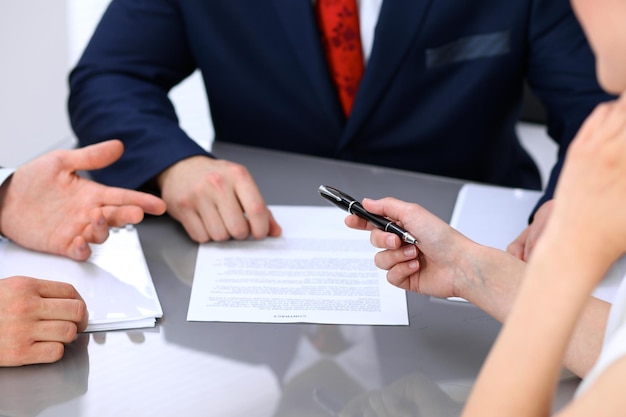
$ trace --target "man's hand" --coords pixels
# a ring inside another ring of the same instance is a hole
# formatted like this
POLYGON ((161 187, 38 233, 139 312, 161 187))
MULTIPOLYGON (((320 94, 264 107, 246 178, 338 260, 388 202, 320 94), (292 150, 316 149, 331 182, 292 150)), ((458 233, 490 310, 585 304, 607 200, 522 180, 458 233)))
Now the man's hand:
POLYGON ((49 281, 20 276, 0 279, 0 366, 17 366, 29 364, 55 362, 63 356, 64 345, 73 341, 78 333, 83 331, 87 325, 88 315, 85 303, 73 286, 66 283, 49 281))
POLYGON ((163 198, 167 204, 169 214, 181 223, 191 238, 196 242, 223 241, 232 238, 242 240, 251 236, 258 240, 269 236, 274 237, 281 235, 281 228, 275 220, 263 199, 253 179, 246 168, 238 164, 222 160, 218 160, 203 156, 195 156, 181 161, 164 171, 157 179, 163 198))
POLYGON ((143 219, 144 213, 159 215, 165 212, 165 203, 155 196, 135 191, 105 186, 79 176, 76 171, 99 169, 111 164, 122 155, 123 146, 120 141, 112 140, 79 149, 56 151, 46 154, 19 168, 0 188, 0 232, 21 246, 35 250, 67 256, 76 260, 85 260, 91 254, 88 243, 102 243, 108 236, 109 228, 138 223, 143 219))
POLYGON ((529 258, 535 246, 547 223, 552 211, 553 204, 553 200, 548 200, 538 208, 534 216, 531 224, 527 227, 522 232, 513 242, 508 245, 507 250, 509 253, 524 261, 528 261, 529 258))

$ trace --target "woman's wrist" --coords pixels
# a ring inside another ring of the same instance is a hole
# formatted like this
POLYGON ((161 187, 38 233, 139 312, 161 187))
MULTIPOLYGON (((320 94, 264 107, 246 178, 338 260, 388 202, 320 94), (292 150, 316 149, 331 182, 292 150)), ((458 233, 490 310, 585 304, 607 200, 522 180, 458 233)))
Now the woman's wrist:
POLYGON ((527 263, 504 251, 497 249, 475 244, 463 255, 463 275, 456 281, 459 295, 486 312, 502 323, 507 316, 514 300, 517 295, 527 263))

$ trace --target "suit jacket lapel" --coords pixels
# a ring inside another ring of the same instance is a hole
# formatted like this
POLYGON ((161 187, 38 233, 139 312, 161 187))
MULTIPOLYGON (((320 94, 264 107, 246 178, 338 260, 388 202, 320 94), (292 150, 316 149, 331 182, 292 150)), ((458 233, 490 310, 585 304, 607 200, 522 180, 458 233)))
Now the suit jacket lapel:
POLYGON ((343 122, 342 111, 333 85, 328 70, 320 40, 311 0, 274 0, 275 9, 285 31, 285 35, 291 43, 303 70, 307 75, 320 101, 320 107, 337 122, 337 127, 341 129, 343 122))
POLYGON ((342 146, 348 143, 371 113, 375 111, 378 103, 398 68, 412 44, 426 14, 432 0, 385 0, 382 5, 375 33, 374 41, 369 61, 358 91, 352 112, 342 136, 342 146))

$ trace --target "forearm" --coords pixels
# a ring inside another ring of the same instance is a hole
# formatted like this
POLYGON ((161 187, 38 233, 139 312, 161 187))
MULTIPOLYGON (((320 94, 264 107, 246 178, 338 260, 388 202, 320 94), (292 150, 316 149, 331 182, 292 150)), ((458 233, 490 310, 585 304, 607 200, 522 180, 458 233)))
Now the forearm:
POLYGON ((146 2, 112 2, 85 49, 81 58, 69 77, 70 91, 68 106, 70 122, 82 147, 107 139, 117 138, 123 141, 126 150, 120 161, 115 164, 92 173, 94 179, 108 185, 137 189, 145 184, 169 166, 185 158, 207 153, 180 128, 175 109, 168 95, 171 89, 195 70, 195 62, 188 47, 186 38, 187 34, 179 15, 177 3, 167 0, 155 0, 146 2), (133 26, 126 23, 129 18, 133 20, 133 26))
POLYGON ((519 259, 505 252, 489 247, 478 245, 472 245, 466 252, 465 260, 462 270, 466 272, 458 294, 499 321, 503 323, 508 316, 514 301, 517 296, 527 264, 519 259))
MULTIPOLYGON (((472 283, 462 287, 460 295, 489 314, 500 322, 504 323, 510 314, 515 300, 519 292, 523 279, 528 264, 504 252, 494 249, 476 245, 470 256, 479 261, 471 262, 474 278, 467 281, 472 283)), ((572 334, 571 340, 566 349, 563 361, 563 365, 580 377, 584 377, 595 362, 599 354, 610 307, 610 304, 590 296, 584 306, 572 334)))
POLYGON ((593 286, 591 280, 583 279, 589 274, 598 274, 596 268, 583 261, 572 261, 571 253, 555 251, 555 245, 547 245, 551 249, 536 254, 525 275, 525 281, 520 287, 518 296, 499 337, 482 370, 466 410, 466 416, 511 415, 515 412, 521 415, 536 416, 549 414, 556 384, 564 356, 582 309, 588 302, 588 296, 593 286))
POLYGON ((564 356, 563 365, 575 374, 582 378, 586 376, 596 361, 600 353, 610 309, 610 304, 597 298, 590 297, 583 308, 579 318, 575 326, 569 343, 564 356))

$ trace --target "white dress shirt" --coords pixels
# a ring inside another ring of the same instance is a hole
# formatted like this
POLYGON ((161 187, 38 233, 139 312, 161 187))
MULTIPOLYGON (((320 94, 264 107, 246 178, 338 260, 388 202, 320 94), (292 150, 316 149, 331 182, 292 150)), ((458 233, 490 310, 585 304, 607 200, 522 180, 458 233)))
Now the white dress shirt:
POLYGON ((15 169, 5 168, 0 168, 0 187, 15 171, 15 169))
MULTIPOLYGON (((602 374, 612 365, 617 361, 626 355, 626 277, 624 277, 616 293, 610 312, 605 332, 604 340, 600 354, 595 364, 586 376, 578 388, 576 395, 579 395, 590 387, 597 379, 602 374)), ((622 258, 619 262, 625 262, 626 258, 622 258)))
MULTIPOLYGON (((15 171, 15 169, 5 168, 0 168, 0 187, 15 171)), ((6 239, 5 238, 0 232, 0 240, 6 239)))

